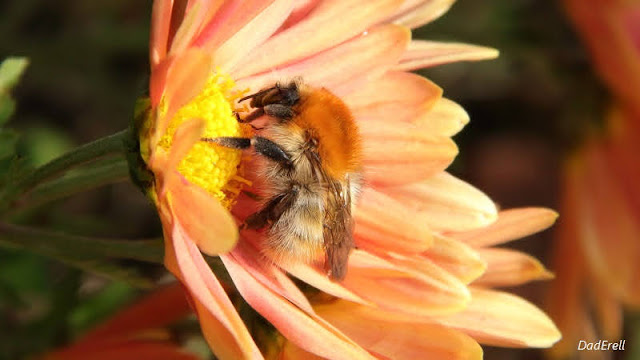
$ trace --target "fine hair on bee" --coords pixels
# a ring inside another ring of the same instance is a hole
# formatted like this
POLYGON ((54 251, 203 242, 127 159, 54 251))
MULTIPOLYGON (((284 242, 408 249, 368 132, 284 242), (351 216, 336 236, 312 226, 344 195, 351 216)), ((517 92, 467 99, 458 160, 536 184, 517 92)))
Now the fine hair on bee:
POLYGON ((250 100, 251 113, 242 118, 237 115, 239 122, 250 123, 259 118, 267 119, 265 125, 257 129, 252 138, 232 137, 206 138, 201 140, 236 149, 252 149, 256 155, 257 175, 265 184, 259 195, 264 199, 259 210, 246 218, 243 227, 250 229, 266 229, 266 237, 261 251, 275 263, 298 262, 313 263, 322 261, 329 277, 337 281, 345 278, 349 253, 354 248, 352 211, 362 182, 361 141, 356 123, 347 105, 338 97, 325 88, 314 88, 297 79, 284 83, 279 83, 242 98, 239 102, 250 100))

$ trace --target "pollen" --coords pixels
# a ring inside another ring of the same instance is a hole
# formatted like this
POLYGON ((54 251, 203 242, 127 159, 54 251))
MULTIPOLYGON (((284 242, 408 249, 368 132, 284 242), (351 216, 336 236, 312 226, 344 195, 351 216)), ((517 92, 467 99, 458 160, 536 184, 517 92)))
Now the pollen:
MULTIPOLYGON (((243 136, 243 130, 233 113, 232 103, 241 95, 232 92, 235 83, 228 77, 215 72, 208 81, 200 94, 177 111, 170 123, 166 133, 160 140, 158 145, 168 150, 173 142, 174 133, 181 123, 189 119, 198 118, 205 121, 205 127, 202 137, 207 138, 243 136)), ((182 160, 178 166, 178 171, 190 182, 202 188, 215 197, 227 208, 231 207, 244 182, 241 175, 242 170, 240 167, 241 151, 227 148, 208 142, 197 142, 182 160)))

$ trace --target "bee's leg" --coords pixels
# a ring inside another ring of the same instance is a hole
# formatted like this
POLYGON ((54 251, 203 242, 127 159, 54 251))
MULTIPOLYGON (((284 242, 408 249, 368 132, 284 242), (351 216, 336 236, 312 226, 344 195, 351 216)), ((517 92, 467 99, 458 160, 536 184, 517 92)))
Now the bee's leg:
POLYGON ((276 118, 282 120, 288 120, 292 119, 295 115, 293 109, 289 106, 284 105, 280 104, 271 104, 264 106, 264 112, 268 115, 276 118))
POLYGON ((284 212, 291 208, 298 195, 299 187, 294 185, 287 191, 273 197, 265 204, 263 208, 246 218, 242 228, 255 229, 261 229, 278 221, 284 212))
POLYGON ((259 154, 278 163, 285 168, 289 168, 293 166, 290 156, 276 143, 264 137, 257 136, 252 138, 230 137, 206 138, 202 138, 201 141, 211 142, 225 147, 237 149, 247 149, 251 147, 259 154))

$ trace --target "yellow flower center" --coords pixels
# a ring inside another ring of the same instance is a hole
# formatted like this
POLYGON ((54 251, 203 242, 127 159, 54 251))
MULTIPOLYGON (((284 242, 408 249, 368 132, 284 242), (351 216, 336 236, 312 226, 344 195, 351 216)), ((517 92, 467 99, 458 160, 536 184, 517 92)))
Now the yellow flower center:
MULTIPOLYGON (((168 150, 172 143, 175 131, 183 122, 191 119, 198 118, 205 121, 205 127, 202 137, 207 138, 243 136, 243 130, 233 113, 232 103, 242 94, 235 93, 231 91, 235 84, 229 77, 218 73, 214 73, 198 96, 178 110, 170 122, 166 133, 160 140, 158 145, 168 150)), ((227 148, 211 143, 202 141, 196 143, 178 165, 178 171, 190 182, 205 189, 208 193, 215 197, 227 208, 231 207, 245 180, 238 174, 241 157, 241 151, 227 148)))

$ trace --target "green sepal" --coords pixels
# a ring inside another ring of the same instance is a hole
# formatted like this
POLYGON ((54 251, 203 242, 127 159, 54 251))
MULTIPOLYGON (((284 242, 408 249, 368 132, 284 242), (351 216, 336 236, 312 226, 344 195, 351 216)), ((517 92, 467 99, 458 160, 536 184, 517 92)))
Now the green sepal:
POLYGON ((146 162, 143 156, 146 146, 141 146, 141 134, 148 133, 149 119, 151 115, 151 107, 149 98, 139 98, 136 102, 134 110, 134 119, 130 126, 131 130, 125 141, 126 156, 129 168, 129 173, 132 181, 145 195, 150 196, 154 180, 154 175, 148 167, 146 162))

